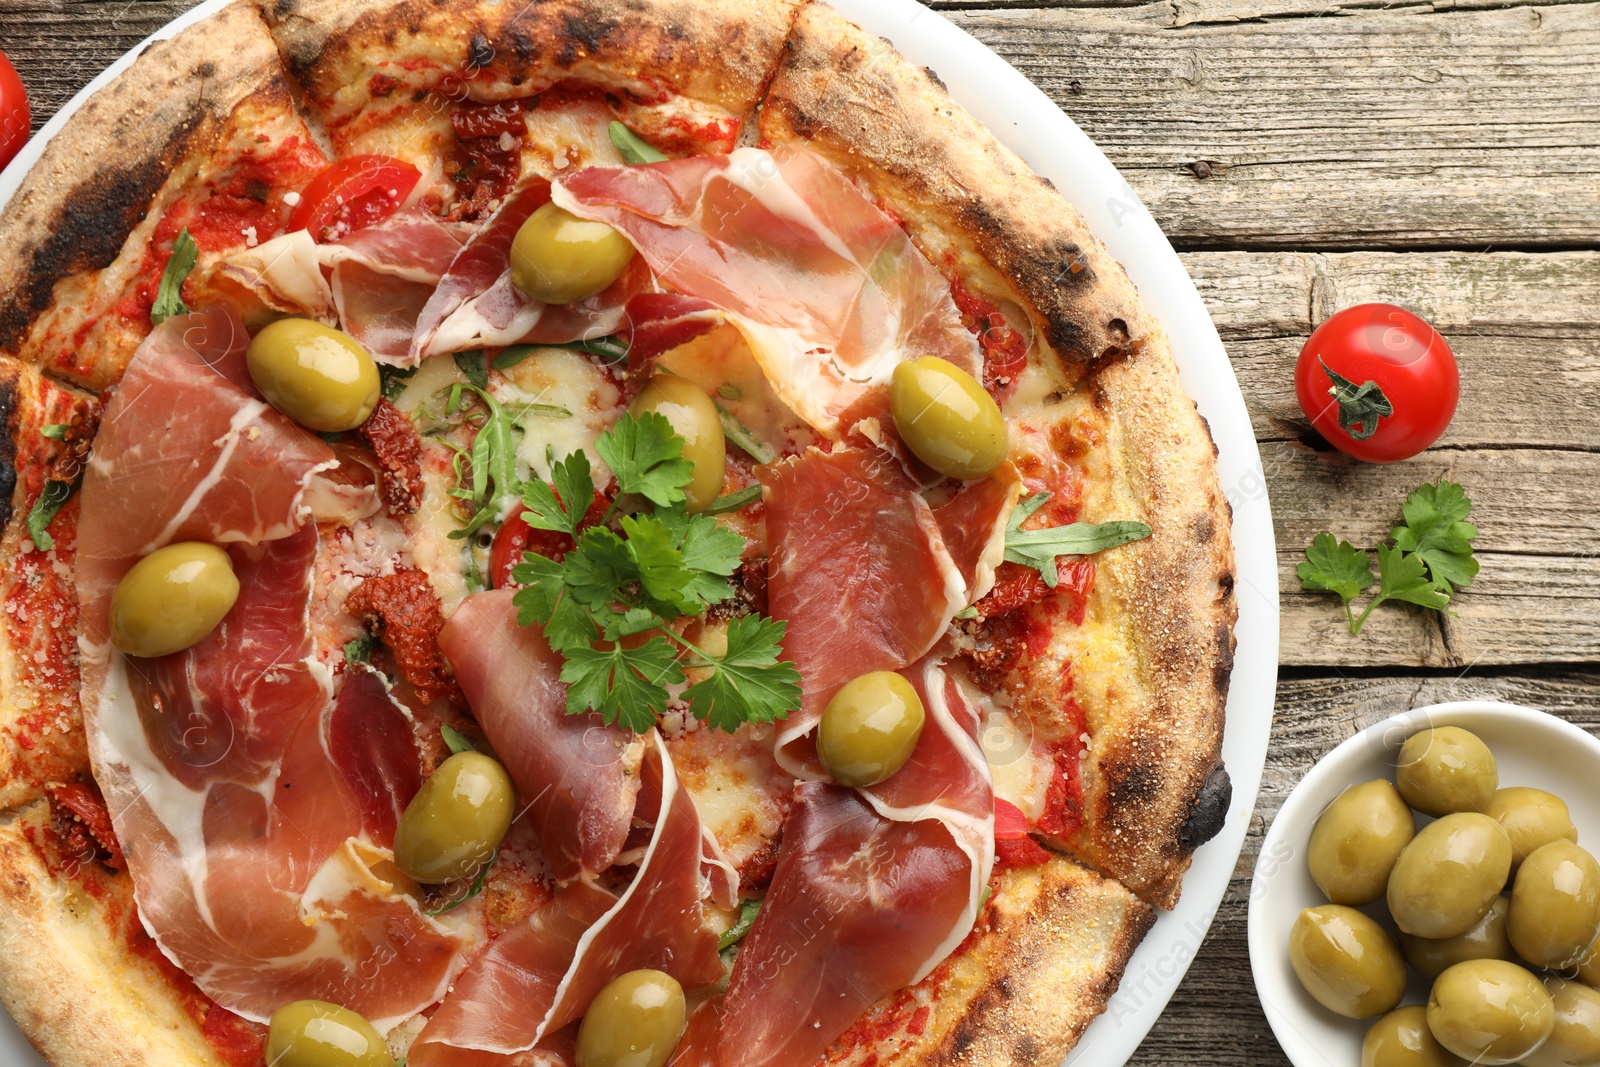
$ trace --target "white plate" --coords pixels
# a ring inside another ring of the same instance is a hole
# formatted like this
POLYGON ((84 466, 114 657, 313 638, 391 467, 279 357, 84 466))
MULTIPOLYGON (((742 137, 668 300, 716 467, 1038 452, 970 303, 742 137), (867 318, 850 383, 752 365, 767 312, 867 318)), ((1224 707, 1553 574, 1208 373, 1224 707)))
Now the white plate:
MULTIPOLYGON (((1288 933, 1302 908, 1326 903, 1305 866, 1307 845, 1314 820, 1346 787, 1381 777, 1393 778, 1395 758, 1406 737, 1431 726, 1458 725, 1479 735, 1495 755, 1501 786, 1530 785, 1556 793, 1567 802, 1581 843, 1592 849, 1600 838, 1600 740, 1560 718, 1532 709, 1498 702, 1468 701, 1428 706, 1387 719, 1345 741, 1315 765, 1290 794, 1265 837, 1252 884, 1248 936, 1251 967, 1265 1014, 1287 1056, 1299 1067, 1359 1067, 1361 1042, 1371 1020, 1347 1020, 1319 1006, 1301 986, 1290 966, 1287 949, 1288 933)), ((1414 972, 1404 1004, 1425 1003, 1429 983, 1414 972)))
MULTIPOLYGON (((1233 783, 1233 801, 1219 837, 1197 851, 1177 909, 1162 914, 1132 959, 1104 1018, 1092 1025, 1066 1062, 1119 1067, 1132 1053, 1159 1016, 1197 952, 1231 878, 1255 802, 1270 732, 1278 656, 1278 584, 1274 536, 1261 462, 1242 395, 1214 325, 1175 252, 1128 183, 1080 129, 1018 71, 946 19, 911 0, 836 0, 835 7, 870 31, 888 38, 913 62, 933 68, 958 100, 1064 194, 1127 270, 1147 307, 1165 326, 1184 385, 1207 420, 1219 451, 1220 484, 1233 508, 1239 619, 1223 755, 1233 783)), ((84 100, 131 63, 141 45, 93 80, 49 122, 0 177, 0 205, 9 200, 26 169, 36 162, 45 142, 84 100)), ((0 1017, 0 1063, 37 1063, 9 1050, 25 1048, 8 1018, 0 1017)), ((161 39, 225 6, 229 0, 207 0, 152 36, 161 39)))

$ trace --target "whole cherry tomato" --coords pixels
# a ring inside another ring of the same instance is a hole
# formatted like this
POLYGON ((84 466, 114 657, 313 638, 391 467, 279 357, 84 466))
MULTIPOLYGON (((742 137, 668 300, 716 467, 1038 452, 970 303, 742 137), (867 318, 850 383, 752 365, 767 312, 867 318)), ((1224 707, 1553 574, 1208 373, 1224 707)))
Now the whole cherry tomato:
POLYGON ((1459 373, 1455 358, 1443 338, 1425 320, 1402 308, 1385 304, 1362 304, 1337 312, 1314 331, 1300 353, 1295 375, 1296 394, 1304 413, 1321 435, 1337 449, 1365 462, 1393 462, 1417 455, 1440 437, 1455 414, 1459 395, 1459 373))
POLYGON ((0 52, 0 168, 4 167, 21 149, 28 140, 31 132, 31 109, 25 88, 14 66, 4 54, 0 52))
POLYGON ((420 171, 408 162, 383 155, 358 155, 339 160, 321 171, 302 192, 289 220, 289 231, 308 229, 317 242, 340 237, 386 218, 401 206, 420 180, 420 171))

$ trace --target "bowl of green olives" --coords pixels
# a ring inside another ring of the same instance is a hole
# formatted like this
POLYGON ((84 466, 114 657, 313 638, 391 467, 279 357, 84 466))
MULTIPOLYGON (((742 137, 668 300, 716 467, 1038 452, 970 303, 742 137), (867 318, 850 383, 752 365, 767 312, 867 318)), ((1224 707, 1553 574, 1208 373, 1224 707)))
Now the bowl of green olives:
POLYGON ((1287 798, 1266 834, 1253 878, 1248 931, 1252 971, 1266 1016, 1287 1056, 1300 1067, 1454 1067, 1519 1063, 1534 1067, 1575 1067, 1600 1061, 1600 866, 1589 850, 1600 849, 1600 740, 1554 715, 1510 704, 1472 701, 1422 707, 1385 720, 1348 739, 1313 766, 1287 798))

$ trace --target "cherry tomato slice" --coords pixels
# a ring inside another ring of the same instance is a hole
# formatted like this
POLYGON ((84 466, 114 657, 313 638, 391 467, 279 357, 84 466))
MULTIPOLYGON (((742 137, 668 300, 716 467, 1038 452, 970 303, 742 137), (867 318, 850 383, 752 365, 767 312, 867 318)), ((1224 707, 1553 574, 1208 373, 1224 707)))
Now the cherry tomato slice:
POLYGON ((0 167, 4 167, 21 149, 31 136, 31 109, 25 88, 14 66, 4 54, 0 52, 0 167))
POLYGON ((996 840, 1012 840, 1026 838, 1031 831, 1027 818, 1018 808, 997 795, 994 799, 994 833, 996 840))
POLYGON ((401 206, 420 180, 420 170, 405 161, 382 155, 358 155, 337 161, 320 172, 303 191, 289 221, 289 231, 307 229, 317 242, 334 239, 387 218, 401 206))
POLYGON ((1442 435, 1455 413, 1459 397, 1459 372, 1454 356, 1443 338, 1424 320, 1405 309, 1386 304, 1362 304, 1338 312, 1312 332, 1297 361, 1295 385, 1300 406, 1317 431, 1334 447, 1362 461, 1381 463, 1402 460, 1422 452, 1442 435))

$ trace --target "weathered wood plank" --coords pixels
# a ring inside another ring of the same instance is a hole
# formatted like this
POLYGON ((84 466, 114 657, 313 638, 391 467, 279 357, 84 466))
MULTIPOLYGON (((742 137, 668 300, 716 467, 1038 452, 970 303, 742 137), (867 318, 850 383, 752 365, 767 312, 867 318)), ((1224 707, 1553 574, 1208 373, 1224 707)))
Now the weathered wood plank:
MULTIPOLYGON (((1188 974, 1159 1023, 1130 1062, 1133 1067, 1153 1067, 1177 1063, 1211 1065, 1278 1065, 1286 1063, 1262 1014, 1251 977, 1246 939, 1250 881, 1264 832, 1291 790, 1317 760, 1358 730, 1398 712, 1433 703, 1465 699, 1505 700, 1547 710, 1600 734, 1600 672, 1586 671, 1486 678, 1470 671, 1460 676, 1417 675, 1367 679, 1326 678, 1287 679, 1280 682, 1271 745, 1255 815, 1230 888, 1188 974)), ((1123 986, 1136 990, 1153 978, 1129 973, 1123 986)))
POLYGON ((1393 12, 1196 25, 1169 3, 1131 9, 950 12, 950 17, 1003 55, 1058 102, 1123 171, 1177 245, 1209 247, 1593 246, 1600 237, 1600 71, 1600 6, 1583 5, 1429 14, 1393 12))

